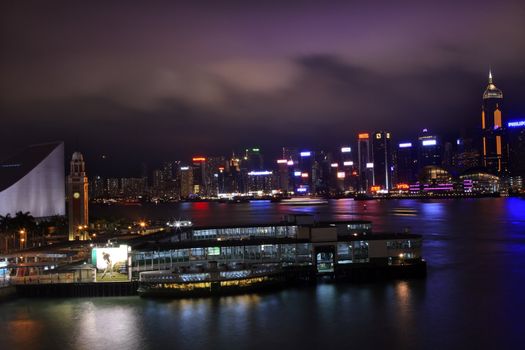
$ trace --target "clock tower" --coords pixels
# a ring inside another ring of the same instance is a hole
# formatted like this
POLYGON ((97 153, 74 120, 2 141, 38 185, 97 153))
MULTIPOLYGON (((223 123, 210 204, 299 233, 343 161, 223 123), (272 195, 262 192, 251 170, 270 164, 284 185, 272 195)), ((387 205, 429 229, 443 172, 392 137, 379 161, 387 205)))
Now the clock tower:
POLYGON ((85 163, 82 154, 76 151, 72 156, 70 164, 70 173, 67 179, 68 209, 69 231, 69 240, 85 240, 89 238, 88 233, 88 181, 85 170, 85 163))

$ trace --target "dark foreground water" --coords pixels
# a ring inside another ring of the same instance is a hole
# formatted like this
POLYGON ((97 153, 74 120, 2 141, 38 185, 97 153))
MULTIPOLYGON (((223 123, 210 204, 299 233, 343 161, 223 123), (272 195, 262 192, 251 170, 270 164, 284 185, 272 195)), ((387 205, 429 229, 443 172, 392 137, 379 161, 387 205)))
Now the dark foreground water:
POLYGON ((33 300, 22 299, 0 304, 0 349, 199 349, 389 349, 517 349, 525 347, 525 199, 493 199, 418 201, 409 200, 365 202, 340 200, 323 207, 286 207, 271 203, 259 203, 232 205, 213 203, 194 203, 145 207, 99 207, 92 210, 93 215, 124 215, 135 218, 190 218, 198 224, 220 224, 276 221, 288 212, 310 212, 327 219, 371 219, 378 231, 410 229, 424 235, 424 255, 429 263, 428 276, 425 280, 402 280, 361 285, 343 284, 321 284, 316 287, 286 290, 270 294, 172 301, 143 300, 137 297, 118 298, 33 300))

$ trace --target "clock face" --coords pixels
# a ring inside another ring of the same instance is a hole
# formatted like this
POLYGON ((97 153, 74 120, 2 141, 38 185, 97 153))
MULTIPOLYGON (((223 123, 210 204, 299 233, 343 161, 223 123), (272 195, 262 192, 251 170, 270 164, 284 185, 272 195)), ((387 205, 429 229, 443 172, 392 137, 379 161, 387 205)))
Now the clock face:
POLYGON ((74 192, 73 196, 76 200, 77 199, 80 197, 80 193, 78 192, 74 192))

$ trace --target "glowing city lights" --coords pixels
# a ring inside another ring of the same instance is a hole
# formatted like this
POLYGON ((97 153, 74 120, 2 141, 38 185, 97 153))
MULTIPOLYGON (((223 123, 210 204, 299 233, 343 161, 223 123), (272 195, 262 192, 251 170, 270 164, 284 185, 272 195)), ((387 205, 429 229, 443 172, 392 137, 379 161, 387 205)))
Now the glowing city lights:
POLYGON ((433 146, 437 144, 437 141, 434 139, 430 139, 432 140, 423 140, 422 143, 423 146, 433 146))
POLYGON ((266 170, 264 171, 252 171, 247 174, 250 176, 263 176, 270 175, 274 172, 270 171, 266 171, 266 170))

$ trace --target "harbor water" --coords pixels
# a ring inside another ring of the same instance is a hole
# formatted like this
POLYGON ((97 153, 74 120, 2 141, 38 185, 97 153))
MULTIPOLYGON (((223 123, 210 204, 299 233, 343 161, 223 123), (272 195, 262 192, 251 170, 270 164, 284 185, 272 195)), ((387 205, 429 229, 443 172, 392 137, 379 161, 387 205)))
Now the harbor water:
POLYGON ((371 220, 375 231, 403 231, 407 229, 424 237, 423 254, 428 263, 428 277, 421 280, 399 280, 364 284, 324 283, 309 287, 295 288, 270 293, 196 299, 160 300, 129 297, 49 299, 17 299, 0 303, 0 349, 267 349, 271 348, 312 349, 333 348, 366 349, 457 349, 474 348, 485 349, 522 348, 525 324, 525 198, 488 198, 484 199, 402 200, 366 201, 332 200, 328 205, 312 206, 287 206, 263 201, 234 204, 200 202, 138 206, 94 206, 90 208, 93 216, 121 217, 162 220, 175 219, 189 219, 198 225, 222 225, 275 222, 292 213, 308 213, 327 220, 371 220))

